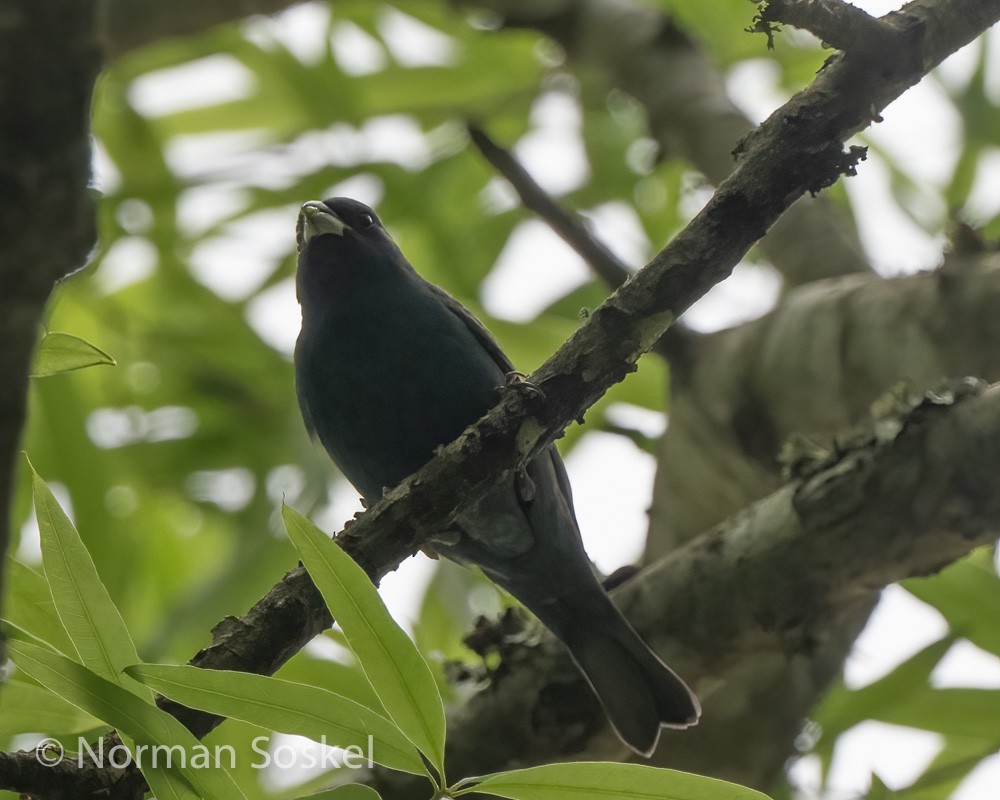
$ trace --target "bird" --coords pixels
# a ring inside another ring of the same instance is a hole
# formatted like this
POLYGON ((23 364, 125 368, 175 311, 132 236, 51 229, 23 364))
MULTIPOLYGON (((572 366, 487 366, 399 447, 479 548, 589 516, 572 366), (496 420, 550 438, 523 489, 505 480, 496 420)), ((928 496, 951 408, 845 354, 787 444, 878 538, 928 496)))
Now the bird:
MULTIPOLYGON (((422 278, 400 250, 373 209, 353 198, 337 197, 302 204, 296 227, 297 250, 296 291, 303 319, 294 354, 295 390, 305 425, 369 506, 417 470, 493 406, 515 368, 486 327, 446 291, 422 278)), ((476 567, 530 610, 565 646, 596 695, 618 737, 636 753, 648 757, 656 747, 662 727, 682 729, 697 723, 701 705, 689 687, 646 645, 604 591, 582 542, 566 470, 555 445, 551 445, 457 516, 452 527, 433 542, 434 551, 465 566, 476 567)))

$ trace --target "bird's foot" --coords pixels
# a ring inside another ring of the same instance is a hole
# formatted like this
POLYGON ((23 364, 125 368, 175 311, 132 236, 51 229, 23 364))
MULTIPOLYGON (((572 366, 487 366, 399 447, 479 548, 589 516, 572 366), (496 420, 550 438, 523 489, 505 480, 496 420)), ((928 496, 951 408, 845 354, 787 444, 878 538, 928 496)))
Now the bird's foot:
POLYGON ((545 402, 546 399, 544 391, 537 385, 529 381, 525 375, 517 370, 506 373, 504 386, 499 391, 504 392, 511 390, 518 392, 527 403, 537 404, 545 402))
POLYGON ((453 546, 457 544, 461 537, 461 532, 457 530, 447 530, 434 535, 423 543, 420 548, 423 553, 434 560, 439 560, 441 554, 438 549, 438 546, 453 546))
POLYGON ((637 575, 640 571, 639 567, 634 565, 623 565, 615 570, 609 575, 602 580, 602 586, 607 593, 630 580, 637 575))

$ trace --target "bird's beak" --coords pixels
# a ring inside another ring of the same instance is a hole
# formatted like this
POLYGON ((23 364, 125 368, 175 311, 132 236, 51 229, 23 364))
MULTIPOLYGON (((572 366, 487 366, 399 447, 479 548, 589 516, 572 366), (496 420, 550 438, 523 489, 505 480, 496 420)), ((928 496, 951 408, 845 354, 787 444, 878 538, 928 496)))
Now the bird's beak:
POLYGON ((301 208, 296 227, 296 236, 299 250, 313 238, 320 235, 331 234, 342 236, 348 226, 321 201, 307 201, 301 208))

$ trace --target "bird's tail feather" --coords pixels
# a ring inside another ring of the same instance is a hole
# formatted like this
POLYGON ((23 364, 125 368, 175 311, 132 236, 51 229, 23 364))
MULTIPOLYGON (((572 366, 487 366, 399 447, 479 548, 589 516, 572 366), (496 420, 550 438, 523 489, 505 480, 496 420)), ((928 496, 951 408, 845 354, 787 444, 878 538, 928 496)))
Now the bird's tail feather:
POLYGON ((623 741, 639 754, 648 757, 656 747, 661 727, 686 728, 696 723, 700 714, 699 702, 686 684, 651 651, 621 615, 614 609, 614 614, 593 627, 571 626, 572 634, 562 638, 601 702, 611 723, 623 741))

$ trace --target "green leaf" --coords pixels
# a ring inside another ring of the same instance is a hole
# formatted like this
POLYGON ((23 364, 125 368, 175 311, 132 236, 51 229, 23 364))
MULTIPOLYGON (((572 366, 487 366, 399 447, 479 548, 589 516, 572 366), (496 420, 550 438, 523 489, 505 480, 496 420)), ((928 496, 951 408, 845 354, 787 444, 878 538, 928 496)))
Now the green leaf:
POLYGON ((74 734, 100 727, 101 722, 44 688, 33 683, 12 679, 4 684, 2 692, 2 713, 0 717, 0 738, 5 739, 17 734, 45 732, 49 733, 74 734))
POLYGON ((445 723, 443 704, 431 671, 413 643, 390 615, 368 576, 347 554, 307 519, 290 507, 283 506, 283 517, 287 531, 303 562, 341 627, 361 666, 390 716, 408 738, 441 771, 444 757, 445 723))
POLYGON ((867 796, 867 800, 890 800, 894 796, 892 791, 886 785, 876 773, 872 773, 871 778, 871 787, 867 796))
POLYGON ((995 623, 1000 617, 1000 580, 992 564, 993 548, 980 548, 965 558, 949 566, 937 575, 929 578, 908 580, 903 585, 911 594, 936 608, 945 616, 954 634, 965 637, 974 644, 992 653, 1000 655, 1000 631, 995 623))
MULTIPOLYGON (((320 687, 336 687, 336 693, 368 708, 387 718, 385 710, 367 678, 355 660, 350 664, 345 664, 322 657, 317 657, 306 651, 300 651, 276 673, 276 677, 296 683, 320 687)), ((335 640, 334 634, 340 635, 340 631, 331 630, 324 632, 325 636, 335 640)), ((344 639, 343 647, 349 653, 349 647, 344 639)))
POLYGON ((894 724, 938 732, 948 736, 974 738, 1000 742, 1000 691, 989 689, 959 688, 936 688, 926 687, 900 695, 895 703, 871 709, 871 718, 894 724))
MULTIPOLYGON (((204 800, 227 800, 245 797, 225 768, 197 768, 191 765, 191 759, 205 747, 176 719, 152 704, 145 702, 134 694, 70 659, 40 647, 18 640, 10 640, 7 645, 17 667, 56 694, 130 737, 140 747, 153 748, 157 747, 178 748, 184 753, 183 763, 174 766, 204 800)), ((148 750, 146 758, 151 758, 152 750, 148 750)), ((143 760, 141 754, 139 759, 141 769, 143 760)))
POLYGON ((379 800, 380 796, 376 790, 368 786, 357 784, 346 784, 333 789, 314 794, 301 798, 301 800, 379 800))
POLYGON ((578 762, 559 764, 551 764, 494 774, 461 789, 454 794, 484 793, 516 800, 578 800, 582 797, 593 796, 605 800, 730 800, 769 800, 763 793, 725 781, 688 773, 636 764, 578 762))
POLYGON ((847 690, 841 685, 828 692, 814 713, 814 718, 822 727, 823 737, 817 750, 823 751, 832 746, 837 736, 863 720, 870 719, 886 720, 890 710, 897 707, 911 695, 928 689, 930 675, 953 643, 953 637, 947 637, 927 646, 897 666, 888 674, 868 685, 856 690, 847 690))
POLYGON ((45 642, 66 655, 75 654, 74 647, 65 630, 55 608, 47 581, 40 572, 12 558, 7 565, 7 576, 8 598, 4 609, 5 619, 40 640, 45 642))
MULTIPOLYGON (((138 687, 123 684, 122 672, 125 667, 140 661, 135 646, 118 610, 100 579, 93 562, 76 529, 56 500, 48 486, 32 467, 32 479, 34 499, 40 532, 44 571, 58 616, 82 663, 99 675, 133 691, 143 691, 138 687)), ((152 694, 144 690, 144 696, 152 703, 152 694)))
POLYGON ((906 800, 938 800, 945 797, 950 797, 969 773, 984 759, 996 754, 1000 745, 1000 740, 989 741, 961 736, 946 739, 944 747, 918 779, 899 793, 900 797, 906 800))
POLYGON ((68 333, 54 332, 46 332, 39 344, 35 356, 31 377, 44 377, 98 365, 116 365, 115 359, 94 345, 81 338, 68 333))
POLYGON ((199 795, 175 769, 159 767, 147 767, 142 769, 143 774, 156 800, 201 800, 199 795))
POLYGON ((230 671, 203 670, 192 666, 138 665, 127 669, 128 674, 157 691, 185 705, 286 733, 301 735, 316 740, 329 739, 328 744, 342 748, 357 747, 367 753, 369 747, 368 736, 373 737, 372 760, 385 766, 413 774, 427 774, 417 750, 394 724, 365 706, 324 689, 270 677, 230 671))

